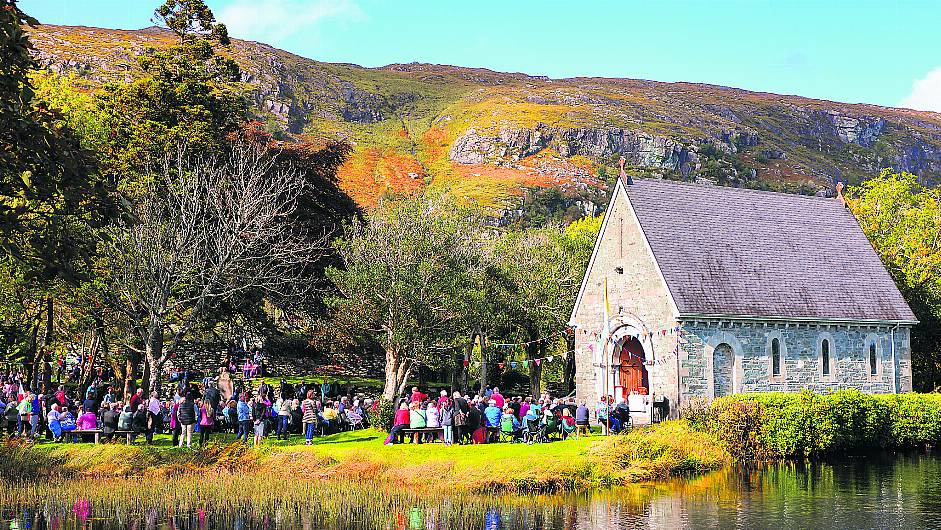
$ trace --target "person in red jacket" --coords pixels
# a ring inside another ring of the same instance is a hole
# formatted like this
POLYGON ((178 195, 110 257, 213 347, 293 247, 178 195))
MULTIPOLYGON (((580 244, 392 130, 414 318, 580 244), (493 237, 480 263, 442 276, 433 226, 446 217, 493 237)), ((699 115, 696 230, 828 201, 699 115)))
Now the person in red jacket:
POLYGON ((417 402, 421 403, 429 397, 425 394, 419 391, 418 387, 413 387, 411 397, 410 402, 417 402))
POLYGON ((410 422, 410 412, 408 404, 403 401, 400 405, 394 416, 393 426, 387 438, 384 443, 386 445, 394 444, 399 437, 400 431, 408 427, 410 422))

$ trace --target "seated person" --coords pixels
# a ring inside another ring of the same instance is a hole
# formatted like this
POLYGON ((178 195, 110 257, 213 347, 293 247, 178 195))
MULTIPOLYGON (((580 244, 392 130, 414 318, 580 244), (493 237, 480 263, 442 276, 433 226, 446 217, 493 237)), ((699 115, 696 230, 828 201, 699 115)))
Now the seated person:
POLYGON ((87 410, 83 408, 79 409, 81 413, 76 422, 76 430, 92 430, 97 429, 97 418, 95 414, 92 410, 87 410))
POLYGON ((76 430, 76 423, 75 416, 71 410, 66 409, 59 417, 60 428, 62 432, 64 440, 69 441, 69 434, 76 430))
POLYGON ((586 401, 581 401, 575 412, 575 421, 577 426, 589 427, 589 410, 585 402, 586 401))
POLYGON ((496 401, 491 399, 489 402, 489 406, 484 410, 484 415, 486 419, 486 427, 490 428, 493 427, 500 427, 500 422, 502 415, 501 409, 496 406, 496 401))
MULTIPOLYGON (((418 402, 412 402, 409 408, 410 412, 409 417, 409 429, 422 429, 427 426, 426 415, 425 411, 418 402)), ((413 439, 413 443, 420 443, 421 438, 418 433, 414 433, 413 439)))
POLYGON ((118 429, 119 409, 119 404, 113 404, 108 407, 102 415, 101 422, 102 420, 102 431, 108 441, 112 440, 114 432, 118 429))
POLYGON ((118 429, 127 431, 131 429, 133 418, 133 413, 131 409, 130 405, 125 405, 123 410, 119 416, 118 423, 118 429))
POLYGON ((47 415, 47 423, 53 435, 53 441, 56 442, 60 441, 63 433, 60 422, 61 414, 60 409, 59 411, 60 405, 57 403, 53 403, 50 410, 47 415))
POLYGON ((513 413, 512 407, 506 406, 500 420, 501 428, 501 432, 505 435, 510 435, 514 441, 521 436, 521 426, 520 422, 513 413))
POLYGON ((338 412, 333 403, 328 401, 324 407, 321 416, 324 423, 324 432, 328 434, 338 425, 338 412))
POLYGON ((567 408, 563 408, 561 411, 560 424, 561 431, 563 439, 567 438, 569 434, 575 431, 576 427, 576 423, 575 419, 567 408))

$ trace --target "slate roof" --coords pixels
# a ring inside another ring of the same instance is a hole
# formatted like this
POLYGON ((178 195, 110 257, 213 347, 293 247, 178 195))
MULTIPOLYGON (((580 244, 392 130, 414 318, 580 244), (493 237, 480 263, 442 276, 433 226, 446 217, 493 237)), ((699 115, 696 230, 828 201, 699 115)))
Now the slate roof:
POLYGON ((851 212, 835 199, 650 179, 635 179, 634 184, 625 186, 629 199, 681 315, 711 315, 834 320, 912 322, 916 319, 851 212))

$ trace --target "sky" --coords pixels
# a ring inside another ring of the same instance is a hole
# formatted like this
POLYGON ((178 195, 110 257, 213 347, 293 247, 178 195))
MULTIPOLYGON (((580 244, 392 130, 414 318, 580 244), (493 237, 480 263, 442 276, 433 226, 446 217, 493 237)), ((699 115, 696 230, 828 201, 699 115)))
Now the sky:
MULTIPOLYGON (((941 0, 789 0, 581 1, 475 0, 462 2, 442 0, 206 0, 219 20, 226 23, 232 37, 260 41, 316 60, 374 66, 417 61, 543 75, 554 78, 596 76, 710 83, 752 90, 840 101, 941 111, 941 0)), ((19 7, 44 23, 134 29, 149 26, 152 13, 161 0, 20 0, 19 7)))

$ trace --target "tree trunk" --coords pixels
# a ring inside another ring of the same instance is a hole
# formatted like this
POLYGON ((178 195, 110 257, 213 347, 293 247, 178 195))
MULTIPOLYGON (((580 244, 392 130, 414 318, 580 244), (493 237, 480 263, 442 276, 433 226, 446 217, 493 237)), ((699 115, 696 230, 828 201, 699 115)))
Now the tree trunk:
POLYGON ((480 348, 481 357, 480 380, 480 386, 478 395, 483 396, 485 395, 488 382, 488 363, 486 351, 486 341, 484 336, 481 333, 478 337, 480 348))
POLYGON ((390 401, 394 401, 399 391, 400 382, 403 378, 405 368, 401 353, 398 347, 393 345, 387 345, 385 349, 386 356, 385 373, 385 380, 383 392, 383 398, 390 401))
POLYGON ((163 357, 163 329, 159 326, 155 325, 151 325, 149 331, 145 348, 145 370, 141 386, 147 392, 160 389, 162 367, 164 362, 163 357))
POLYGON ((541 373, 542 367, 535 362, 535 359, 540 357, 544 349, 543 345, 537 341, 539 337, 538 333, 534 330, 528 330, 529 343, 526 348, 529 361, 529 369, 531 393, 534 399, 538 399, 541 394, 541 373))
POLYGON ((465 357, 464 353, 455 353, 453 356, 454 367, 451 376, 451 387, 450 392, 452 393, 461 389, 461 382, 463 378, 464 367, 463 365, 465 357))
POLYGON ((101 336, 101 331, 96 327, 91 330, 91 337, 89 342, 89 346, 83 367, 80 383, 80 388, 86 388, 92 382, 94 371, 94 365, 98 358, 98 353, 100 348, 101 336))
POLYGON ((124 377, 124 382, 123 399, 127 400, 136 390, 136 378, 139 362, 139 353, 132 349, 128 349, 128 356, 126 362, 124 377))
POLYGON ((45 299, 45 328, 42 341, 37 344, 38 326, 38 321, 33 334, 33 341, 32 362, 27 368, 27 376, 28 386, 38 391, 38 382, 40 370, 48 345, 52 342, 53 328, 53 311, 54 307, 53 298, 50 296, 45 299))

